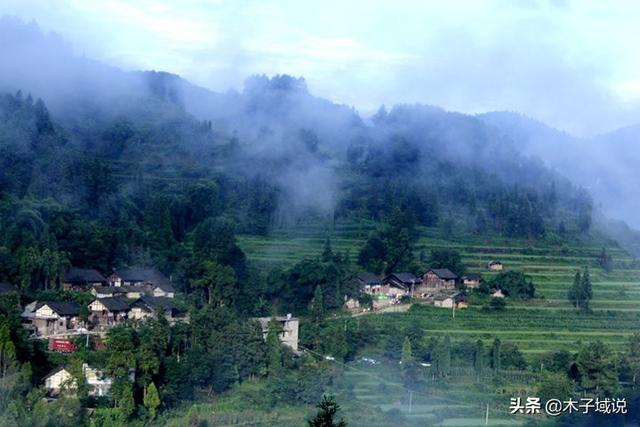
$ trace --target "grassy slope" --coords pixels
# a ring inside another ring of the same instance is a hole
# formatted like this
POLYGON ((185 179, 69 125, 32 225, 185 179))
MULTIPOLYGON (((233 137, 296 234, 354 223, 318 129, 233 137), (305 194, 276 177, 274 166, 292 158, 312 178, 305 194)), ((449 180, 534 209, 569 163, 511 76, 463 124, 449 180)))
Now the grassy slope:
MULTIPOLYGON (((578 341, 602 340, 617 350, 622 349, 629 334, 640 328, 640 270, 618 268, 609 274, 595 267, 594 261, 602 246, 600 242, 574 242, 556 246, 517 239, 493 238, 482 239, 467 237, 443 238, 438 230, 424 229, 416 251, 445 247, 459 250, 470 271, 482 273, 486 278, 491 275, 483 268, 490 259, 500 258, 508 269, 521 270, 534 277, 537 291, 543 298, 528 302, 510 301, 506 312, 496 313, 483 311, 478 304, 466 310, 458 310, 454 319, 451 311, 432 307, 415 307, 406 314, 365 315, 360 321, 377 324, 383 332, 389 324, 396 322, 403 328, 410 322, 420 322, 428 336, 449 334, 454 339, 482 339, 488 343, 495 337, 516 343, 531 360, 541 352, 561 349, 576 350, 578 341), (590 265, 594 292, 592 313, 577 313, 566 301, 566 293, 576 269, 585 265, 590 265)), ((413 393, 410 412, 408 391, 400 384, 398 367, 387 365, 372 365, 356 361, 344 365, 345 373, 343 382, 334 392, 344 409, 343 414, 351 427, 437 426, 484 426, 485 404, 490 404, 490 426, 522 425, 529 417, 512 417, 508 412, 509 396, 535 395, 537 373, 501 373, 504 382, 495 385, 490 377, 480 379, 466 373, 453 374, 447 385, 435 384, 422 393, 413 393)), ((322 227, 306 227, 293 232, 275 232, 268 236, 239 236, 239 243, 250 259, 262 267, 289 266, 303 258, 317 256, 327 235, 331 237, 334 250, 349 251, 352 263, 372 226, 339 224, 332 231, 322 227)), ((182 425, 194 415, 217 425, 280 426, 304 425, 303 419, 313 414, 312 407, 280 407, 269 409, 261 405, 263 393, 261 384, 246 384, 211 403, 194 405, 184 412, 168 415, 169 425, 182 425)), ((631 265, 635 262, 627 253, 617 247, 606 247, 616 262, 631 265)), ((372 348, 365 351, 377 357, 380 348, 372 348)))
MULTIPOLYGON (((490 339, 496 336, 516 343, 525 353, 532 354, 557 349, 574 350, 578 340, 587 341, 598 339, 618 349, 622 349, 629 334, 640 328, 640 268, 617 268, 610 274, 595 266, 594 261, 602 247, 601 242, 569 242, 562 245, 553 245, 520 239, 463 237, 443 238, 437 229, 423 229, 417 247, 417 251, 435 248, 452 248, 460 251, 469 271, 482 273, 486 277, 492 276, 484 267, 489 260, 499 258, 505 263, 506 268, 525 272, 533 277, 538 295, 545 297, 531 302, 509 301, 508 309, 502 313, 488 313, 481 310, 478 304, 466 310, 459 310, 453 320, 448 310, 426 308, 406 314, 376 316, 375 322, 398 322, 403 325, 411 318, 420 321, 431 334, 451 334, 453 338, 490 339), (578 313, 568 303, 566 295, 576 270, 585 265, 589 265, 593 284, 592 313, 578 313)), ((267 268, 279 265, 288 266, 303 258, 316 256, 321 250, 325 236, 330 235, 334 250, 349 251, 352 263, 372 226, 338 223, 332 231, 319 227, 301 228, 294 233, 276 232, 268 236, 239 236, 240 245, 250 259, 267 268)), ((607 250, 617 264, 632 265, 635 260, 620 248, 608 246, 607 250)))

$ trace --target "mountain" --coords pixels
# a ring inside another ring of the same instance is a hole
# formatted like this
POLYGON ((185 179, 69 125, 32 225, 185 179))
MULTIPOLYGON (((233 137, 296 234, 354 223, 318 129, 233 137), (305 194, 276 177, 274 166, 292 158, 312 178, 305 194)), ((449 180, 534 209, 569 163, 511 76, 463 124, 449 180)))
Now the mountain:
POLYGON ((587 139, 577 138, 522 115, 510 112, 494 112, 478 115, 480 119, 517 143, 525 153, 539 157, 549 166, 568 178, 573 182, 586 188, 592 195, 598 207, 609 217, 624 220, 636 228, 640 228, 640 217, 636 214, 640 209, 640 199, 637 184, 640 180, 640 172, 637 167, 640 157, 638 146, 640 139, 640 125, 617 130, 610 133, 587 139))
POLYGON ((240 231, 266 233, 269 229, 329 218, 348 218, 389 222, 403 214, 404 220, 427 226, 441 225, 472 233, 494 232, 536 238, 551 233, 584 233, 590 228, 592 203, 588 194, 532 156, 537 146, 530 137, 545 128, 539 124, 523 132, 524 122, 507 130, 488 123, 486 118, 446 111, 433 105, 398 105, 381 111, 367 124, 354 109, 311 95, 303 78, 282 75, 270 77, 257 75, 246 80, 243 92, 214 93, 175 75, 156 71, 128 72, 76 55, 64 40, 14 20, 1 21, 0 89, 10 93, 3 100, 4 135, 23 129, 20 139, 0 138, 7 161, 3 173, 4 191, 16 197, 51 198, 64 205, 109 222, 128 221, 133 229, 144 226, 146 209, 161 214, 166 207, 174 239, 179 241, 207 215, 188 212, 192 197, 202 197, 200 185, 208 185, 207 194, 216 194, 216 214, 232 220, 240 231), (49 123, 45 134, 39 122, 49 123), (122 205, 129 209, 124 221, 122 205))

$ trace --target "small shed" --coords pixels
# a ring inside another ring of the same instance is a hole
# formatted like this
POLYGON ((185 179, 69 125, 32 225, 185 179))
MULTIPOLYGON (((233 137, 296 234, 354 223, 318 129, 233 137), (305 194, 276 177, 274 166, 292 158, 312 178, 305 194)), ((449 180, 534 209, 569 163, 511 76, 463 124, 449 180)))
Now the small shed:
POLYGON ((499 260, 493 260, 489 262, 487 266, 488 269, 494 271, 502 271, 504 267, 503 263, 499 260))

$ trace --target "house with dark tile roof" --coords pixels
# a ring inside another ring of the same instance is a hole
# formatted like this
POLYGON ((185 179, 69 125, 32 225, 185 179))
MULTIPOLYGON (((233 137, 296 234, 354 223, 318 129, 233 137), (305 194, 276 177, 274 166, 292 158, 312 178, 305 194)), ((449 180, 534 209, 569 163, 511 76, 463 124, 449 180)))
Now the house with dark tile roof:
POLYGON ((63 276, 61 280, 62 286, 64 290, 73 290, 82 291, 90 288, 96 285, 107 285, 107 279, 100 274, 97 270, 93 269, 75 268, 70 268, 63 276))
POLYGON ((78 316, 80 312, 80 306, 74 302, 34 301, 26 306, 21 316, 24 325, 33 331, 34 335, 40 336, 63 335, 68 332, 75 331, 79 324, 78 316))

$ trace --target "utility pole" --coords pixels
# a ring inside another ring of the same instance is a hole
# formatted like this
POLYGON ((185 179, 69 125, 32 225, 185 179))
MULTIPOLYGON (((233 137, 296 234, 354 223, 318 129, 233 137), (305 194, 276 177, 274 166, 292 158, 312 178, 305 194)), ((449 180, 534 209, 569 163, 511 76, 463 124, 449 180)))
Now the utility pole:
POLYGON ((411 415, 412 411, 412 395, 413 393, 410 389, 409 394, 409 412, 411 415))
POLYGON ((487 402, 486 409, 485 422, 485 426, 488 426, 489 418, 489 405, 487 402))

